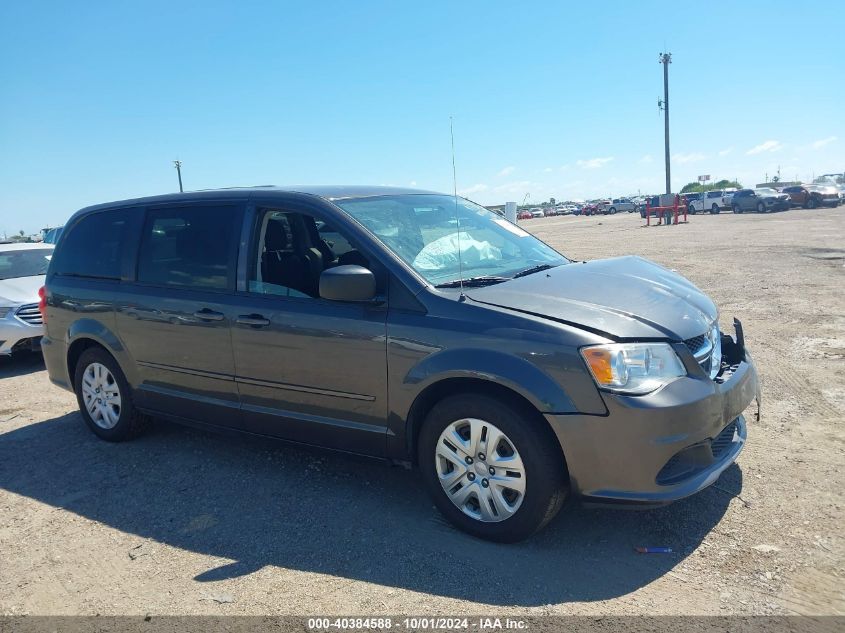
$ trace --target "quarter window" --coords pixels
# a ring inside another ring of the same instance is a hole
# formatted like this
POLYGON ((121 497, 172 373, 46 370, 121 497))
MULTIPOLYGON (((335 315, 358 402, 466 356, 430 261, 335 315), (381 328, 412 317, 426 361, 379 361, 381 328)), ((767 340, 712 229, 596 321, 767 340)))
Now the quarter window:
POLYGON ((95 278, 120 279, 122 254, 126 229, 130 223, 130 210, 123 209, 91 213, 83 217, 72 226, 62 242, 53 259, 52 269, 56 274, 95 278))
POLYGON ((184 287, 209 290, 225 290, 234 288, 237 246, 242 212, 238 208, 229 206, 192 206, 149 210, 145 224, 138 259, 138 281, 158 285, 184 287))

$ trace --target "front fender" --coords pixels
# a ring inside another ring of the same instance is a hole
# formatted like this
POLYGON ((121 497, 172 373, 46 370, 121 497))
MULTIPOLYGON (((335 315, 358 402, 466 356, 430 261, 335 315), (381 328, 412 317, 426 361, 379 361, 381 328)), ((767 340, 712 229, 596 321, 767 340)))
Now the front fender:
POLYGON ((574 413, 578 410, 563 389, 548 375, 524 359, 510 354, 482 349, 450 349, 427 356, 410 370, 404 378, 403 385, 413 387, 417 394, 421 393, 430 386, 443 380, 455 378, 471 378, 489 381, 504 386, 525 398, 541 413, 574 413))

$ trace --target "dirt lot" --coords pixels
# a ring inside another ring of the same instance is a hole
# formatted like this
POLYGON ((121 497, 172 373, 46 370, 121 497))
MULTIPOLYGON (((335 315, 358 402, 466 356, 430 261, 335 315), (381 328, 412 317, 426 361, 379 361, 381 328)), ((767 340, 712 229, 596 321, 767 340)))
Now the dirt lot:
POLYGON ((372 462, 250 440, 213 435, 163 424, 136 442, 114 446, 97 440, 77 417, 74 396, 49 385, 40 360, 33 356, 0 361, 0 614, 450 614, 676 614, 845 613, 845 573, 842 541, 845 385, 845 208, 765 215, 694 216, 686 226, 645 228, 637 215, 582 218, 562 217, 527 221, 522 224, 573 258, 586 259, 634 253, 675 268, 712 296, 721 307, 723 329, 739 316, 763 379, 763 421, 750 424, 749 443, 736 464, 715 485, 692 499, 655 511, 590 510, 571 504, 546 530, 528 542, 510 547, 485 543, 456 532, 439 518, 413 473, 372 462), (671 555, 638 555, 634 546, 672 546, 671 555))

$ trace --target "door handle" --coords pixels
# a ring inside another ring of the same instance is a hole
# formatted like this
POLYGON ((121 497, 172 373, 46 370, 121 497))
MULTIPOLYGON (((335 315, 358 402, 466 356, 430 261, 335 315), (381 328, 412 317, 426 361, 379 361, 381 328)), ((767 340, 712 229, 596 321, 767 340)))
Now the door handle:
POLYGON ((222 313, 210 310, 211 309, 204 308, 204 309, 194 312, 193 315, 196 318, 206 321, 221 321, 224 319, 224 315, 222 313))
POLYGON ((270 323, 270 321, 261 315, 253 314, 249 315, 239 315, 236 320, 236 323, 243 325, 258 327, 268 326, 270 323))

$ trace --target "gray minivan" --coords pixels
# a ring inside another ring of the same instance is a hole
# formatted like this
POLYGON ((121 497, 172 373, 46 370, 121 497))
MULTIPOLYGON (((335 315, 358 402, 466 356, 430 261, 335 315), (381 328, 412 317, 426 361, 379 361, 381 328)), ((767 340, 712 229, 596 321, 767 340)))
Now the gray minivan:
POLYGON ((553 518, 569 494, 589 502, 653 506, 688 496, 712 484, 736 458, 747 438, 743 410, 759 396, 758 378, 736 319, 734 336, 721 332, 715 304, 684 277, 639 257, 625 257, 587 262, 571 261, 511 222, 467 200, 437 193, 382 187, 261 187, 166 195, 98 205, 78 211, 66 225, 49 267, 41 305, 47 331, 41 343, 51 381, 76 393, 84 423, 103 440, 121 441, 139 434, 152 417, 220 428, 376 457, 418 468, 439 510, 459 528, 483 538, 507 542, 526 538, 553 518))

